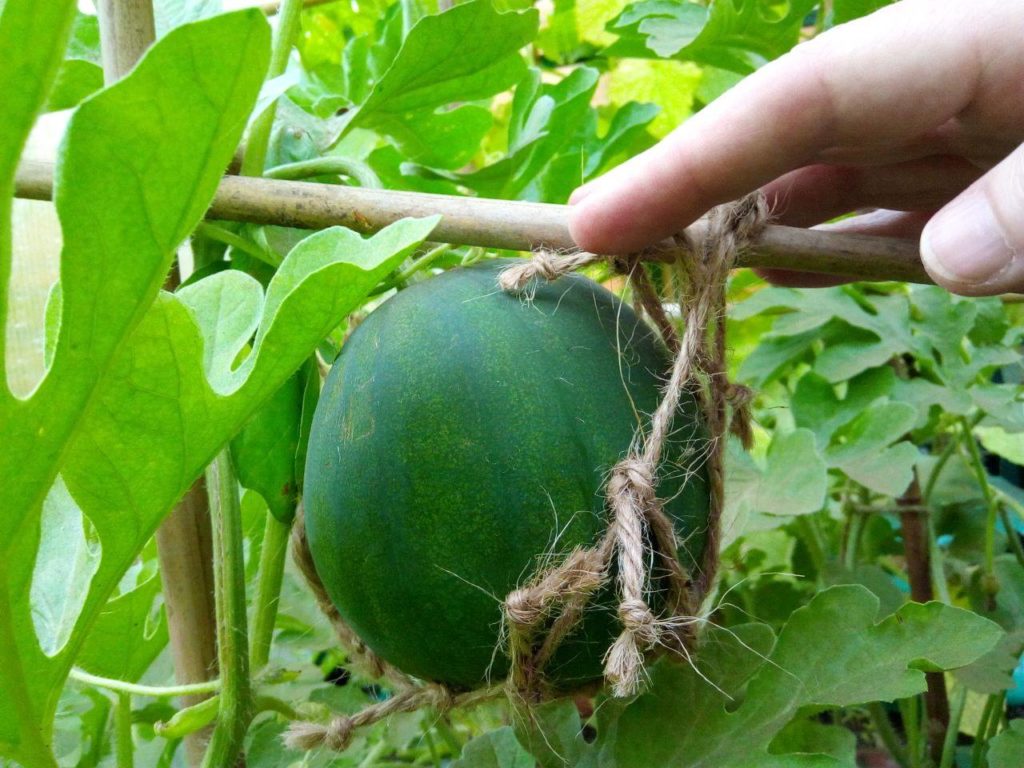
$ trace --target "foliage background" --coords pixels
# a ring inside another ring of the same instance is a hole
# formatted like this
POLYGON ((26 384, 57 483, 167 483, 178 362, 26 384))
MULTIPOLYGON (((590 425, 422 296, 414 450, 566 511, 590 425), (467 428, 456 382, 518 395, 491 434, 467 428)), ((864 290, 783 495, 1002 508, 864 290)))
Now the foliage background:
MULTIPOLYGON (((124 720, 135 765, 183 765, 180 735, 209 721, 212 711, 179 713, 174 697, 117 694, 69 669, 148 686, 150 694, 173 681, 152 528, 219 448, 230 438, 241 481, 248 590, 255 618, 266 515, 290 522, 301 483, 302 440, 316 386, 311 350, 329 363, 352 326, 390 293, 440 270, 490 256, 476 247, 423 247, 431 222, 406 222, 367 244, 342 229, 315 235, 277 227, 199 222, 199 217, 252 112, 277 101, 265 169, 273 177, 563 203, 574 188, 650 145, 749 73, 806 37, 877 8, 874 0, 558 1, 535 9, 520 0, 334 2, 307 8, 288 70, 258 91, 266 64, 267 30, 254 14, 224 14, 217 0, 164 0, 156 4, 160 44, 124 86, 88 98, 102 85, 96 17, 71 10, 69 43, 51 34, 59 65, 46 109, 79 108, 62 149, 63 288, 49 299, 50 371, 69 372, 59 388, 40 386, 26 407, 5 402, 1 415, 29 448, 4 454, 25 478, 38 468, 38 509, 6 519, 4 554, 22 567, 0 579, 16 600, 0 633, 0 659, 25 665, 26 690, 17 698, 18 669, 5 669, 9 705, 39 716, 61 766, 127 765, 124 720), (72 319, 101 307, 109 302, 110 352, 94 381, 75 367, 72 319), (28 408, 70 413, 59 467, 25 428, 28 408), (194 274, 174 298, 156 292, 175 247, 188 233, 194 274), (126 145, 141 159, 155 141, 167 152, 116 175, 126 145), (157 219, 133 179, 162 180, 157 219), (255 334, 255 350, 240 373, 229 365, 255 334), (91 403, 73 413, 62 398, 91 403)), ((812 291, 765 287, 750 273, 736 273, 729 286, 730 361, 735 378, 756 388, 757 443, 749 456, 731 445, 723 582, 706 609, 711 625, 696 670, 658 665, 650 693, 628 706, 601 699, 592 718, 566 701, 546 706, 532 723, 516 722, 499 704, 443 717, 431 712, 402 715, 365 731, 346 754, 287 752, 279 739, 290 719, 358 709, 389 694, 353 671, 295 572, 285 571, 269 664, 257 674, 263 707, 246 736, 246 765, 361 766, 410 764, 513 767, 534 765, 846 766, 884 749, 906 766, 925 765, 921 670, 958 670, 946 676, 962 736, 948 754, 965 765, 1016 768, 1024 761, 1020 684, 1011 677, 1024 644, 1023 502, 1014 465, 1023 462, 1019 306, 999 299, 959 299, 934 288, 896 284, 853 285, 812 291), (900 497, 917 479, 936 605, 911 605, 900 497)), ((9 756, 31 766, 48 746, 34 752, 0 729, 9 756)), ((26 4, 7 0, 4 23, 26 4)), ((591 276, 623 288, 598 267, 591 276)))

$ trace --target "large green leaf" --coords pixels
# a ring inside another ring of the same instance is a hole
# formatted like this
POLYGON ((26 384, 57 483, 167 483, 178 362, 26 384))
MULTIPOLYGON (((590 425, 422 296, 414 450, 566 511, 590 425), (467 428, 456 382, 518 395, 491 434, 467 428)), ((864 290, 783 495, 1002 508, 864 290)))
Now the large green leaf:
MULTIPOLYGON (((72 0, 56 0, 42 4, 26 0, 7 0, 0 4, 0 82, 4 83, 3 119, 0 123, 0 424, 13 423, 4 417, 13 397, 8 387, 7 366, 7 326, 9 310, 9 288, 12 269, 12 225, 11 212, 14 178, 19 158, 35 118, 42 109, 62 61, 69 31, 76 14, 76 3, 72 0)), ((5 731, 5 726, 0 724, 0 741, 5 731)), ((3 611, 3 596, 0 594, 0 611, 3 611)), ((0 511, 7 508, 0 502, 0 511)), ((0 530, 0 542, 5 539, 0 530)))
POLYGON ((168 644, 168 629, 165 611, 157 599, 161 588, 161 577, 156 569, 155 552, 151 559, 145 561, 137 578, 126 590, 109 599, 91 628, 75 661, 77 665, 94 674, 114 679, 134 681, 144 674, 158 653, 168 644))
POLYGON ((518 741, 511 727, 506 726, 484 734, 470 741, 464 749, 461 758, 452 764, 452 768, 534 768, 536 760, 526 751, 518 741))
MULTIPOLYGON (((0 449, 0 473, 19 479, 0 488, 0 670, 0 751, 30 765, 47 763, 51 714, 73 650, 81 642, 82 628, 92 617, 132 558, 110 559, 110 547, 94 515, 112 488, 86 500, 69 484, 70 495, 99 532, 102 560, 71 631, 63 628, 52 654, 45 654, 35 635, 28 599, 36 556, 42 503, 61 470, 70 478, 69 454, 80 440, 116 357, 156 296, 178 245, 201 217, 234 150, 260 84, 267 57, 268 28, 258 11, 225 16, 174 32, 148 54, 131 76, 82 104, 70 122, 57 169, 55 199, 66 243, 61 258, 60 324, 47 376, 28 400, 13 399, 6 387, 0 387, 0 423, 11 426, 0 449), (105 592, 96 592, 97 582, 106 582, 105 592)), ((23 38, 45 43, 38 30, 53 19, 57 3, 27 4, 11 0, 4 6, 3 26, 14 25, 26 13, 18 43, 0 45, 4 53, 33 47, 23 38)), ((27 78, 23 89, 40 88, 36 99, 20 93, 7 104, 25 103, 35 111, 45 94, 44 81, 27 78)), ((16 159, 8 154, 10 130, 0 140, 0 168, 8 176, 16 159)), ((117 522, 126 531, 136 529, 129 516, 117 522)), ((63 51, 64 39, 57 39, 54 67, 63 51)), ((12 124, 20 125, 17 113, 12 112, 12 124)))
POLYGON ((831 466, 839 468, 847 475, 868 488, 892 496, 899 495, 908 487, 919 452, 914 445, 901 439, 913 428, 917 418, 916 409, 905 403, 884 403, 865 410, 836 433, 836 442, 826 452, 826 458, 831 466))
POLYGON ((759 465, 748 455, 738 450, 736 444, 731 442, 728 456, 726 504, 731 527, 745 521, 749 525, 751 515, 793 516, 817 512, 824 506, 828 483, 826 463, 815 444, 814 434, 806 428, 787 433, 777 433, 770 444, 763 465, 759 465))
MULTIPOLYGON (((467 159, 467 148, 474 152, 491 122, 488 111, 469 105, 441 112, 447 105, 485 99, 511 87, 522 77, 526 67, 519 50, 534 38, 539 20, 535 10, 518 13, 498 13, 488 0, 473 0, 436 15, 424 16, 412 27, 387 70, 378 78, 365 97, 344 115, 337 128, 339 137, 355 127, 369 128, 394 137, 413 160, 444 167, 456 167, 467 159)), ((366 71, 361 78, 352 77, 349 65, 350 80, 358 82, 374 75, 366 71)), ((361 94, 350 86, 347 90, 356 97, 361 94)), ((369 51, 364 42, 363 56, 369 51)))
POLYGON ((987 756, 989 768, 1018 768, 1024 755, 1024 719, 1016 719, 1009 722, 1009 727, 997 736, 990 744, 987 756))
POLYGON ((314 363, 310 361, 286 382, 257 412, 232 442, 231 450, 239 481, 245 487, 258 492, 263 498, 271 514, 287 524, 293 519, 300 494, 305 452, 305 443, 309 431, 303 427, 310 422, 319 392, 319 376, 314 363))
POLYGON ((828 446, 835 431, 855 418, 875 401, 888 395, 894 386, 896 377, 891 367, 885 366, 866 371, 847 382, 845 395, 842 399, 837 396, 835 386, 817 374, 810 372, 801 377, 791 397, 791 405, 796 426, 810 429, 814 432, 820 447, 824 448, 828 446))
POLYGON ((305 239, 285 259, 264 295, 259 283, 239 272, 222 272, 182 289, 178 296, 157 293, 176 245, 198 221, 236 144, 259 88, 268 40, 266 24, 257 12, 244 12, 184 27, 169 33, 124 81, 85 103, 72 122, 59 170, 57 199, 67 242, 62 262, 61 323, 50 372, 31 400, 7 405, 22 418, 4 446, 3 460, 19 471, 26 482, 5 489, 12 511, 0 525, 19 534, 5 539, 4 562, 17 566, 0 586, 11 606, 0 613, 0 689, 0 749, 29 765, 48 764, 47 742, 59 687, 101 608, 164 514, 247 418, 307 359, 314 346, 420 243, 433 227, 434 220, 400 222, 368 240, 344 229, 327 230, 305 239), (43 651, 31 619, 29 580, 55 583, 46 557, 33 574, 39 537, 38 504, 59 469, 70 500, 79 507, 100 545, 101 558, 91 577, 73 585, 74 596, 53 601, 56 630, 43 651), (252 351, 234 368, 235 357, 255 331, 252 351), (183 118, 168 125, 168 113, 183 118))
POLYGON ((849 755, 849 747, 832 734, 798 737, 786 727, 801 710, 852 705, 911 696, 926 690, 924 670, 951 669, 970 663, 992 648, 1002 635, 997 625, 970 612, 937 603, 904 605, 897 613, 875 624, 879 601, 862 586, 836 586, 820 592, 806 605, 793 613, 770 653, 762 641, 750 643, 746 632, 713 629, 694 660, 695 665, 660 663, 653 670, 650 690, 627 706, 606 704, 598 717, 598 739, 591 745, 579 737, 579 719, 562 709, 555 723, 539 722, 540 735, 527 741, 544 766, 557 766, 554 751, 570 766, 710 768, 849 768, 837 755, 849 755), (788 745, 816 744, 823 754, 779 754, 788 745))
POLYGON ((760 0, 713 0, 707 6, 694 2, 673 2, 669 0, 644 0, 629 6, 609 25, 609 29, 621 38, 605 51, 609 56, 656 57, 695 61, 738 72, 749 72, 768 61, 781 55, 797 44, 804 19, 816 4, 816 0, 795 0, 772 7, 760 0))
POLYGON ((75 106, 87 96, 103 87, 104 79, 100 58, 98 17, 79 13, 75 17, 67 49, 66 57, 59 70, 47 103, 47 110, 59 110, 75 106))

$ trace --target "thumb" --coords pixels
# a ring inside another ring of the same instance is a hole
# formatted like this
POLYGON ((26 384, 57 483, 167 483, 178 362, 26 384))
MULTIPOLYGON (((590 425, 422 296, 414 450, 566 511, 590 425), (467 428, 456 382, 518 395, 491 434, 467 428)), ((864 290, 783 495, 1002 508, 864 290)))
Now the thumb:
POLYGON ((938 212, 926 225, 921 235, 921 250, 924 266, 936 282, 954 292, 966 295, 987 295, 1024 290, 1024 144, 938 212))

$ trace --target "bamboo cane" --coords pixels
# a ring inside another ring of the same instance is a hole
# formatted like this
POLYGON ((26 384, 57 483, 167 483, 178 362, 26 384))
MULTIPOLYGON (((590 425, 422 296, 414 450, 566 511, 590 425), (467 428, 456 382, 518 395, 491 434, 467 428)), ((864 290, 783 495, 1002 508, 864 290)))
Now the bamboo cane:
MULTIPOLYGON (((502 249, 526 251, 542 248, 561 250, 576 248, 568 229, 568 206, 551 204, 372 189, 307 182, 225 176, 207 213, 207 218, 318 229, 340 224, 363 232, 374 232, 401 218, 438 215, 442 218, 432 236, 437 241, 502 249)), ((802 271, 843 276, 864 280, 895 280, 919 283, 932 283, 922 265, 916 241, 770 225, 756 242, 754 250, 740 259, 739 266, 802 271)), ((53 165, 29 160, 20 167, 16 180, 16 196, 33 199, 51 199, 53 192, 53 165)), ((677 247, 665 242, 661 248, 651 250, 645 258, 669 262, 679 256, 677 247)), ((706 227, 700 220, 687 230, 698 239, 706 227)))

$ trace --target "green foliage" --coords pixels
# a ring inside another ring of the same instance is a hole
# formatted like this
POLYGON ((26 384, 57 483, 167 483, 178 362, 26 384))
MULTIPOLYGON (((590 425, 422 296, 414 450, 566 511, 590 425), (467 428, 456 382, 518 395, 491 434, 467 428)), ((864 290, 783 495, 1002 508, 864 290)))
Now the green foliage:
POLYGON ((465 149, 477 146, 492 123, 489 109, 468 103, 444 111, 440 109, 456 102, 474 102, 505 90, 519 80, 526 68, 518 51, 536 35, 537 19, 536 11, 496 14, 489 2, 476 1, 457 6, 445 13, 419 19, 385 68, 382 60, 368 60, 384 71, 379 77, 366 70, 368 59, 346 59, 346 79, 351 83, 347 92, 354 106, 346 112, 336 128, 339 135, 357 127, 369 128, 394 138, 401 150, 412 160, 445 168, 461 166, 469 159, 465 149), (364 92, 366 79, 373 84, 364 92))
POLYGON ((694 61, 737 72, 748 73, 764 63, 781 55, 797 44, 805 17, 818 4, 813 0, 795 0, 785 3, 772 4, 756 0, 714 0, 706 5, 695 2, 673 2, 669 0, 644 0, 628 7, 607 27, 620 38, 605 51, 608 56, 673 58, 686 61, 694 61))
MULTIPOLYGON (((649 691, 630 704, 598 697, 592 717, 585 702, 545 704, 531 723, 499 703, 448 716, 415 712, 361 731, 346 754, 291 752, 279 740, 289 720, 355 712, 391 693, 357 674, 295 573, 269 574, 301 497, 305 442, 323 364, 332 362, 351 331, 391 293, 488 253, 456 244, 424 250, 434 221, 402 221, 369 239, 338 228, 317 233, 221 221, 194 232, 251 120, 277 101, 269 165, 314 161, 272 173, 330 183, 553 202, 648 146, 749 73, 816 32, 875 11, 887 0, 710 0, 559 0, 543 15, 524 0, 366 1, 310 6, 285 75, 264 84, 270 32, 257 12, 222 14, 219 0, 161 0, 155 4, 159 42, 127 80, 103 90, 97 21, 68 0, 0 0, 0 73, 6 86, 0 152, 0 371, 8 360, 11 184, 27 134, 40 111, 76 108, 58 160, 56 204, 63 231, 60 279, 46 307, 48 373, 26 400, 0 386, 0 510, 0 763, 89 768, 115 761, 116 713, 129 700, 136 765, 172 766, 183 734, 216 710, 183 713, 161 688, 174 681, 152 531, 215 454, 230 443, 242 485, 249 596, 254 618, 277 616, 270 662, 255 678, 259 713, 246 739, 246 764, 351 767, 400 762, 478 768, 651 765, 852 767, 862 746, 882 746, 881 732, 863 705, 898 698, 897 741, 922 728, 922 671, 944 669, 954 699, 965 690, 998 713, 1024 646, 1024 558, 1015 529, 1024 528, 1024 493, 995 474, 999 460, 1024 463, 1021 308, 992 299, 962 299, 928 287, 882 284, 803 290, 764 287, 749 273, 736 273, 730 286, 729 343, 733 377, 755 389, 755 446, 749 454, 730 441, 722 570, 692 667, 664 660, 654 667, 649 691), (936 603, 908 603, 904 491, 920 488, 936 603), (176 251, 189 236, 197 271, 173 294, 159 291, 176 251), (108 679, 156 686, 126 697, 68 676, 74 668, 108 679)), ((1017 768, 1024 746, 1020 721, 994 718, 988 733, 978 733, 976 713, 960 723, 961 739, 976 739, 991 768, 1017 768)))
POLYGON ((76 16, 73 24, 65 58, 58 72, 47 102, 47 109, 58 110, 73 107, 103 86, 103 75, 100 59, 98 17, 83 14, 79 12, 76 16))
MULTIPOLYGON (((877 600, 863 587, 849 586, 828 589, 794 612, 772 648, 772 632, 762 625, 741 625, 730 629, 710 628, 696 666, 662 663, 652 672, 651 690, 627 706, 606 703, 597 717, 598 739, 590 745, 579 737, 579 721, 560 707, 555 709, 554 718, 540 717, 536 731, 524 737, 543 765, 689 766, 744 767, 749 766, 831 766, 850 765, 827 754, 800 757, 784 754, 783 747, 801 741, 788 725, 799 712, 910 696, 926 689, 922 671, 961 666, 991 648, 1001 635, 997 626, 967 611, 936 604, 910 604, 876 625, 877 600)), ((848 744, 837 734, 829 733, 825 751, 849 754, 848 744)))
POLYGON ((987 757, 989 768, 1014 768, 1020 763, 1021 755, 1024 755, 1024 720, 1018 719, 1011 721, 1008 729, 1004 731, 992 740, 987 757))

